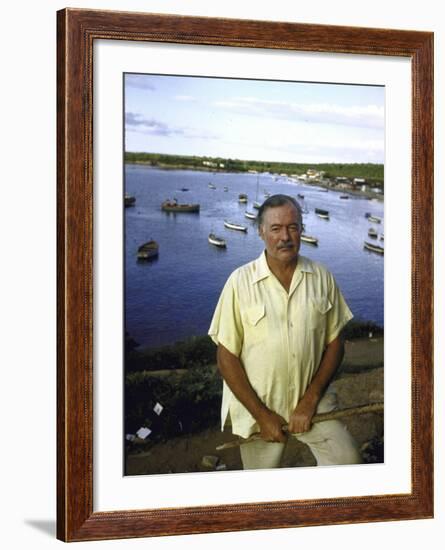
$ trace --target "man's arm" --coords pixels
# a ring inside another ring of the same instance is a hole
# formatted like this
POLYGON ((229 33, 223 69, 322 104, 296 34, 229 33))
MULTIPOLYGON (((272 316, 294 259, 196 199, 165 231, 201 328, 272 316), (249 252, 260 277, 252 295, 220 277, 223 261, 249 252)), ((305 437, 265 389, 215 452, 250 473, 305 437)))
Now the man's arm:
POLYGON ((315 375, 302 398, 291 415, 289 421, 289 431, 292 433, 301 433, 310 430, 312 418, 316 411, 318 404, 322 397, 329 383, 340 365, 344 355, 344 344, 341 336, 339 336, 328 344, 325 350, 319 367, 315 375))
POLYGON ((286 437, 281 428, 286 422, 281 416, 267 408, 266 406, 259 398, 249 381, 244 368, 239 358, 230 352, 223 346, 219 344, 217 350, 217 364, 222 376, 235 396, 244 406, 256 420, 260 427, 260 433, 262 438, 267 441, 286 442, 286 437))

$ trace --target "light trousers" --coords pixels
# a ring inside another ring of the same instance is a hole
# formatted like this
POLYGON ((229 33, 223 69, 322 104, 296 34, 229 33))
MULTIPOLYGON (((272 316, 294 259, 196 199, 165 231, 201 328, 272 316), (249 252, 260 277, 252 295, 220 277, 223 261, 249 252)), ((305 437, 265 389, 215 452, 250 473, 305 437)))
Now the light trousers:
MULTIPOLYGON (((313 424, 312 428, 307 432, 299 434, 291 434, 291 436, 308 445, 319 466, 326 465, 359 464, 363 462, 356 442, 344 424, 338 420, 330 420, 313 424)), ((286 444, 287 443, 268 442, 260 439, 240 445, 240 450, 244 470, 276 468, 280 467, 286 444)), ((331 411, 337 408, 337 398, 333 392, 327 392, 319 402, 316 413, 322 413, 331 411)))

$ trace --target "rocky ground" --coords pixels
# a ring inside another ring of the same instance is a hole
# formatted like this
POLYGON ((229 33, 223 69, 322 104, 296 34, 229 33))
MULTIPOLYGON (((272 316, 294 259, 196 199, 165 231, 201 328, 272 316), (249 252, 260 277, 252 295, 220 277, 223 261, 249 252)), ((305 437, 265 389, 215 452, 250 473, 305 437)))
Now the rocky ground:
MULTIPOLYGON (((236 439, 230 432, 221 432, 218 426, 196 434, 175 438, 165 442, 155 444, 139 453, 136 445, 134 451, 127 456, 126 469, 127 475, 137 475, 194 472, 217 470, 237 470, 242 469, 238 448, 216 451, 217 446, 236 439)), ((344 408, 377 402, 383 402, 384 371, 383 366, 383 337, 359 339, 347 342, 344 361, 332 385, 337 394, 340 408, 344 408)), ((343 420, 361 447, 364 462, 381 462, 383 458, 383 413, 373 413, 348 417, 343 420)), ((306 445, 292 438, 288 441, 282 467, 310 466, 315 464, 313 457, 306 445)))

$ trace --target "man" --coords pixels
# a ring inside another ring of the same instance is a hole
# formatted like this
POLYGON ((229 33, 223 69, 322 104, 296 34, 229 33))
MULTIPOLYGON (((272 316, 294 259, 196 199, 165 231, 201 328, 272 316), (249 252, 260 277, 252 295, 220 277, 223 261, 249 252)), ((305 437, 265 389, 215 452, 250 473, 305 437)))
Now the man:
POLYGON ((336 407, 335 395, 325 391, 342 360, 344 352, 341 331, 352 315, 331 274, 322 266, 299 254, 302 225, 301 207, 291 196, 275 195, 265 200, 258 213, 259 234, 265 244, 265 250, 258 259, 239 268, 231 274, 222 292, 208 333, 217 345, 217 363, 224 380, 222 411, 222 427, 230 420, 233 433, 245 438, 258 431, 262 438, 240 445, 243 469, 270 468, 279 467, 287 439, 282 427, 288 423, 288 432, 307 444, 314 455, 318 465, 360 463, 361 459, 355 441, 340 421, 328 421, 311 425, 313 414, 330 411, 336 407))

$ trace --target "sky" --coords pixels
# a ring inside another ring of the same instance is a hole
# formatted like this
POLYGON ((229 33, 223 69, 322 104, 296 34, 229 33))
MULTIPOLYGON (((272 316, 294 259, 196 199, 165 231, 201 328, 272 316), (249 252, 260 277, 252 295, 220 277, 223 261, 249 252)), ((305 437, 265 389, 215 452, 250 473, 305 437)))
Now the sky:
POLYGON ((306 163, 384 163, 384 87, 318 83, 136 74, 124 74, 125 108, 125 151, 205 156, 247 160, 306 163))

